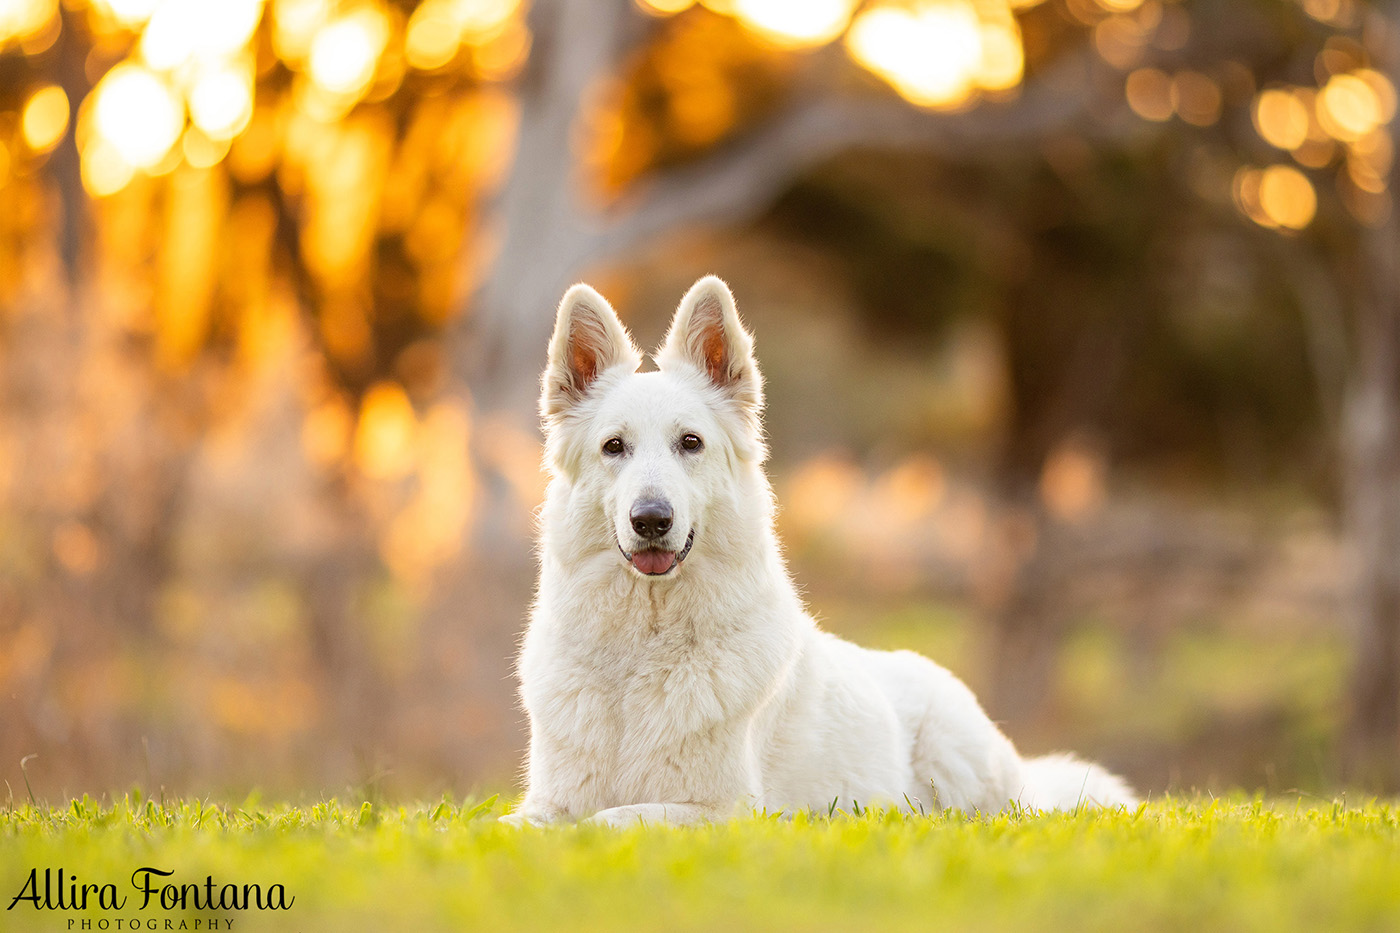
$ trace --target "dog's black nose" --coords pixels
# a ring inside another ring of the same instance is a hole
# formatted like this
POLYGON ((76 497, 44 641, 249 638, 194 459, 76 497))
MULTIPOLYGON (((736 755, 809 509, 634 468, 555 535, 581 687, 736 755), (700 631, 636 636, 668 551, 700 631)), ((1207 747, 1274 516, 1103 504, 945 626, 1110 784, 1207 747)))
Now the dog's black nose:
POLYGON ((642 500, 634 504, 629 515, 633 530, 644 539, 654 539, 662 537, 670 530, 673 520, 673 510, 669 503, 659 500, 642 500))

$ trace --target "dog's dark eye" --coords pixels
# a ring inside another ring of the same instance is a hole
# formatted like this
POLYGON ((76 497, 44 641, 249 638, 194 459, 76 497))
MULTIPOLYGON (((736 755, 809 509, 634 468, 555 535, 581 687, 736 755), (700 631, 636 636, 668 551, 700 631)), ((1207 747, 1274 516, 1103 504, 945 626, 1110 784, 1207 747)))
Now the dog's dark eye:
POLYGON ((692 433, 683 435, 681 442, 681 448, 687 451, 695 451, 700 449, 704 445, 698 435, 692 433))
POLYGON ((606 441, 602 448, 603 452, 608 455, 621 455, 625 450, 623 441, 619 438, 614 437, 606 441))

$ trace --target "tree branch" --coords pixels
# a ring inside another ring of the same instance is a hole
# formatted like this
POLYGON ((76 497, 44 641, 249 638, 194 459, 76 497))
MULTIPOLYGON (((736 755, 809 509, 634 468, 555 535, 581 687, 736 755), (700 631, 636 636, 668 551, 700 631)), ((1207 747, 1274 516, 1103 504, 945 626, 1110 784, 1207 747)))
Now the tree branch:
POLYGON ((890 96, 875 100, 865 96, 827 94, 805 99, 735 141, 695 162, 685 164, 639 182, 633 195, 624 198, 604 221, 599 251, 603 256, 621 254, 652 237, 688 225, 734 220, 761 212, 798 173, 840 153, 857 148, 915 148, 962 158, 982 156, 989 150, 1033 143, 1059 133, 1120 137, 1129 123, 1102 119, 1102 114, 1122 110, 1119 100, 1110 104, 1095 92, 1092 59, 1086 54, 1075 54, 1027 84, 1018 98, 1005 104, 985 103, 958 114, 923 112, 890 96))

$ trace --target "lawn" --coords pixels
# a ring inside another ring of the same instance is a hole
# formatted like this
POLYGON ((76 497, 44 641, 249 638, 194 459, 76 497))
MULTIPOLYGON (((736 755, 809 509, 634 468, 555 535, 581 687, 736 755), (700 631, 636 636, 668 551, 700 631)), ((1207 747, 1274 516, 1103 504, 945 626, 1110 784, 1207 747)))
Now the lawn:
POLYGON ((1274 799, 1156 801, 1135 812, 918 817, 882 812, 801 814, 792 819, 761 817, 696 828, 642 827, 622 832, 585 826, 521 831, 495 822, 505 807, 494 800, 396 806, 333 801, 306 806, 145 801, 135 793, 110 805, 82 799, 62 809, 14 805, 0 811, 0 895, 0 929, 22 931, 165 929, 272 931, 438 930, 1112 930, 1379 930, 1400 928, 1400 810, 1390 805, 1274 799), (209 908, 201 898, 241 898, 247 885, 257 885, 266 905, 280 889, 288 910, 209 908), (87 911, 59 906, 59 868, 65 901, 91 883, 87 911), (147 907, 132 874, 145 867, 174 873, 140 875, 154 891, 147 907), (171 899, 184 890, 186 909, 159 904, 164 884, 171 899), (118 910, 94 907, 107 883, 106 897, 125 899, 118 910))

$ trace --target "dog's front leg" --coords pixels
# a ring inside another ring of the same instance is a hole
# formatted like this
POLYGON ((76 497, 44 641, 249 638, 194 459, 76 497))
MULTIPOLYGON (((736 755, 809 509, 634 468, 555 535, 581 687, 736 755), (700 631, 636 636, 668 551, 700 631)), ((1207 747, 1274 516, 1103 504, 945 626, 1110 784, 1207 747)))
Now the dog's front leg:
POLYGON ((612 827, 624 827, 640 823, 681 825, 713 820, 720 812, 714 807, 691 803, 647 803, 613 807, 600 811, 587 819, 585 823, 606 825, 612 827))
POLYGON ((569 815, 561 808, 533 804, 527 799, 514 811, 498 818, 499 822, 509 825, 518 826, 544 826, 569 819, 569 815))

